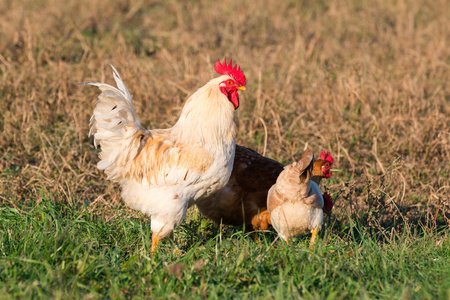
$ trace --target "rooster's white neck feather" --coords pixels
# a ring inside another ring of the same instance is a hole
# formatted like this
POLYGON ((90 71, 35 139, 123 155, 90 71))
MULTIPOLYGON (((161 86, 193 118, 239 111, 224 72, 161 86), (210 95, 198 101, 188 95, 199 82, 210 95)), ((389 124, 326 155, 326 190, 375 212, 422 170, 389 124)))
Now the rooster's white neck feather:
POLYGON ((195 92, 186 102, 178 121, 172 129, 179 136, 180 140, 191 143, 195 142, 207 148, 212 147, 222 147, 223 143, 228 144, 234 143, 236 132, 236 122, 234 114, 234 106, 219 89, 219 85, 222 81, 232 78, 225 75, 211 80, 204 86, 195 92))

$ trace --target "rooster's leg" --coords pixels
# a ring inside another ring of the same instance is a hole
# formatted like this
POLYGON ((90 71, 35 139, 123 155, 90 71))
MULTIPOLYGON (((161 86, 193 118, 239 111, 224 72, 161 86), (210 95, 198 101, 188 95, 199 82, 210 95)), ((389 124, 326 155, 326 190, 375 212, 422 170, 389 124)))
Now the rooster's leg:
POLYGON ((312 231, 312 235, 310 243, 310 249, 312 250, 314 246, 315 241, 318 231, 319 230, 315 229, 312 231))
POLYGON ((160 239, 154 234, 152 234, 152 240, 151 253, 154 254, 155 254, 158 247, 159 241, 160 239))

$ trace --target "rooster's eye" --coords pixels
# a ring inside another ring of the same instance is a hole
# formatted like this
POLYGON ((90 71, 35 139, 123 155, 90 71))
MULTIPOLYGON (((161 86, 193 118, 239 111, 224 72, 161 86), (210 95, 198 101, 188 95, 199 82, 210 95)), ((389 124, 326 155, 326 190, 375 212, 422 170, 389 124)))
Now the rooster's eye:
POLYGON ((230 79, 227 83, 228 85, 232 85, 233 83, 230 79))

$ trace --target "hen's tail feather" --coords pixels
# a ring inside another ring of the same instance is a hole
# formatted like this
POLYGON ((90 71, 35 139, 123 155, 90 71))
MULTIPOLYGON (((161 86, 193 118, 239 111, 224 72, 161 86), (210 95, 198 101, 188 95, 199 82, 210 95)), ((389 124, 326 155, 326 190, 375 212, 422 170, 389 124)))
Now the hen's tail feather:
POLYGON ((144 134, 147 131, 141 127, 140 121, 136 114, 132 101, 132 97, 116 69, 111 65, 116 83, 118 88, 112 86, 104 83, 88 82, 86 84, 97 86, 102 92, 98 97, 94 111, 90 121, 90 130, 89 135, 93 135, 95 148, 99 145, 102 150, 99 156, 101 160, 97 165, 98 168, 104 170, 110 180, 118 180, 121 172, 128 161, 136 156, 140 146, 140 133, 144 134))

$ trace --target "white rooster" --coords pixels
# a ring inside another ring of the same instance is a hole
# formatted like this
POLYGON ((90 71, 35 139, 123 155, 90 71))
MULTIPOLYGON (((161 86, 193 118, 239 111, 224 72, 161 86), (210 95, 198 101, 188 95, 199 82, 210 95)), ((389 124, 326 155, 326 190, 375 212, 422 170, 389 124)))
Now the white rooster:
POLYGON ((224 63, 216 62, 215 69, 221 76, 210 81, 188 98, 178 121, 172 128, 147 130, 142 127, 134 109, 131 96, 116 69, 112 67, 118 88, 102 83, 84 83, 99 87, 102 92, 99 96, 90 124, 90 135, 94 135, 94 144, 101 146, 100 161, 97 166, 107 174, 107 179, 119 183, 122 188, 122 196, 127 205, 151 217, 152 241, 151 252, 155 252, 160 240, 172 234, 175 227, 183 221, 187 210, 197 199, 208 196, 226 185, 231 174, 235 152, 235 137, 237 129, 235 118, 235 111, 239 105, 239 98, 237 90, 245 90, 246 79, 244 73, 236 66, 232 67, 232 60, 228 66, 225 58, 224 63))

